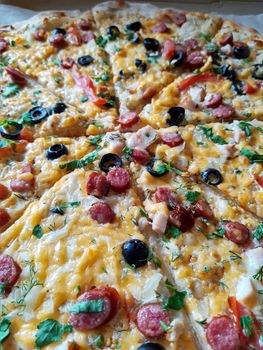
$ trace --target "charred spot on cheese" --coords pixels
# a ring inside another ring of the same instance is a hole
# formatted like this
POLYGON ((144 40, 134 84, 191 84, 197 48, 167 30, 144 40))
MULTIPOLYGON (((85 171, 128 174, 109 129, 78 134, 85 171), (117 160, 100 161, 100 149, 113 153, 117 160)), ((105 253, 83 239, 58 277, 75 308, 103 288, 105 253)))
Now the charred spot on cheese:
POLYGON ((181 124, 183 122, 185 114, 185 110, 183 107, 177 106, 176 107, 172 107, 168 109, 167 113, 169 114, 170 118, 167 119, 167 123, 171 126, 177 126, 181 124))
POLYGON ((54 28, 56 29, 52 30, 52 35, 61 34, 65 36, 66 34, 66 30, 62 28, 54 28))
POLYGON ((54 105, 56 106, 51 107, 50 110, 50 114, 58 114, 63 113, 66 109, 67 108, 66 104, 62 102, 59 102, 54 105))
POLYGON ((223 180, 222 174, 216 169, 212 168, 209 168, 199 174, 204 182, 208 184, 215 185, 219 185, 223 180))
POLYGON ((158 40, 157 40, 153 38, 146 38, 143 40, 143 44, 146 50, 147 51, 151 51, 153 52, 158 51, 160 45, 158 40))
POLYGON ((253 68, 252 77, 256 79, 263 80, 263 64, 256 64, 253 68))
POLYGON ((135 59, 135 66, 143 73, 145 72, 147 67, 147 63, 146 62, 139 59, 135 59))
POLYGON ((23 128, 23 125, 17 122, 10 120, 5 120, 0 127, 0 132, 1 136, 7 139, 17 139, 19 136, 23 128))
POLYGON ((41 106, 36 106, 28 111, 29 115, 30 115, 30 119, 33 124, 35 124, 39 123, 43 120, 49 116, 48 110, 45 108, 41 106))
POLYGON ((126 29, 129 31, 133 31, 135 32, 139 31, 142 27, 142 26, 141 22, 137 21, 130 23, 126 25, 126 29))
POLYGON ((143 266, 147 263, 149 255, 149 249, 147 245, 142 241, 137 239, 134 239, 127 241, 123 244, 122 249, 122 255, 126 263, 127 263, 133 267, 137 268, 143 266))
POLYGON ((123 164, 121 158, 117 155, 113 153, 108 153, 104 155, 103 155, 99 163, 99 168, 103 171, 107 173, 113 168, 116 167, 122 167, 123 164))
POLYGON ((90 64, 94 61, 94 58, 90 55, 84 55, 86 56, 82 56, 78 58, 77 63, 81 66, 86 66, 90 64))
POLYGON ((228 65, 223 65, 221 66, 220 66, 218 70, 220 75, 221 75, 226 78, 230 80, 235 80, 236 78, 236 72, 228 65))
POLYGON ((183 51, 184 50, 177 50, 174 55, 171 61, 170 62, 172 66, 176 67, 182 65, 184 61, 185 55, 183 51))
POLYGON ((50 146, 47 151, 47 159, 52 160, 59 158, 64 155, 67 155, 68 153, 68 148, 63 144, 55 144, 51 146, 50 146))
POLYGON ((109 39, 109 40, 113 41, 114 40, 118 37, 120 36, 120 32, 119 28, 115 25, 111 25, 113 26, 109 26, 106 30, 107 35, 109 39))
POLYGON ((152 343, 152 342, 150 343, 146 343, 141 345, 136 349, 139 350, 165 350, 163 346, 157 343, 152 343))
POLYGON ((156 177, 161 177, 168 173, 168 171, 167 164, 166 164, 159 160, 157 160, 153 158, 146 166, 147 171, 153 176, 156 177))

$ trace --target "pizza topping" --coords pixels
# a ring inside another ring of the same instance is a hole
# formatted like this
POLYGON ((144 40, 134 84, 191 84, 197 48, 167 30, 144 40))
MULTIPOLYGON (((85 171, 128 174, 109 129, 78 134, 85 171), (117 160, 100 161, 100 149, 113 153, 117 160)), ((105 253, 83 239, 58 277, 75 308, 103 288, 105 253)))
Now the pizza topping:
POLYGON ((174 57, 176 50, 176 45, 175 41, 170 39, 166 39, 164 42, 162 53, 163 57, 168 60, 170 61, 174 57))
POLYGON ((160 45, 158 40, 157 40, 153 38, 146 38, 143 40, 143 44, 145 48, 147 51, 151 51, 153 52, 158 51, 160 45))
POLYGON ((123 244, 122 249, 122 255, 126 263, 127 263, 133 267, 136 268, 143 266, 147 263, 149 255, 149 249, 147 245, 142 241, 137 239, 134 239, 127 241, 123 244))
POLYGON ((169 118, 167 119, 167 123, 171 126, 177 126, 181 124, 183 122, 185 114, 185 110, 183 107, 177 106, 176 107, 172 107, 166 112, 169 114, 169 118))
POLYGON ((135 59, 135 66, 140 69, 141 72, 144 73, 145 73, 145 72, 147 68, 147 64, 146 62, 139 59, 135 59))
POLYGON ((211 95, 205 100, 204 106, 205 104, 205 107, 210 108, 215 108, 220 107, 218 106, 222 104, 222 95, 219 93, 215 93, 211 95))
POLYGON ((238 331, 235 326, 233 321, 227 316, 219 316, 213 318, 208 324, 206 330, 206 336, 209 343, 213 350, 236 350, 240 347, 240 342, 239 338, 238 331))
POLYGON ((256 64, 253 69, 252 77, 256 79, 263 80, 263 64, 256 64))
POLYGON ((255 85, 255 86, 248 84, 250 83, 245 83, 243 89, 244 93, 247 94, 252 94, 257 93, 260 89, 260 85, 255 85))
POLYGON ((232 106, 223 104, 222 104, 213 110, 213 114, 218 118, 223 119, 229 119, 235 116, 235 110, 232 106))
POLYGON ((65 57, 67 58, 63 58, 60 63, 61 67, 65 69, 69 69, 72 68, 73 64, 74 64, 74 60, 70 57, 65 57))
POLYGON ((9 197, 10 195, 10 193, 7 187, 4 185, 0 183, 0 200, 3 200, 9 197))
POLYGON ((84 31, 88 31, 88 30, 92 29, 92 23, 86 20, 83 19, 82 18, 78 24, 79 28, 84 31))
POLYGON ((36 106, 29 110, 28 113, 30 116, 30 120, 33 124, 37 124, 41 122, 42 120, 46 119, 49 115, 49 113, 47 109, 41 106, 36 106))
POLYGON ((82 37, 77 27, 75 26, 68 28, 67 38, 68 42, 73 45, 78 46, 80 46, 82 43, 82 37))
POLYGON ((192 52, 188 55, 186 60, 189 65, 194 69, 199 68, 203 65, 205 61, 205 57, 202 53, 201 51, 196 51, 192 52))
POLYGON ((120 36, 120 31, 118 27, 114 25, 110 26, 106 29, 106 31, 107 35, 109 40, 113 41, 114 40, 118 37, 120 36))
POLYGON ((96 221, 100 224, 102 224, 111 223, 113 220, 115 215, 114 213, 108 204, 100 202, 96 202, 98 203, 93 204, 89 210, 89 213, 92 219, 96 221))
POLYGON ((179 66, 183 64, 185 55, 183 50, 177 50, 174 55, 170 62, 172 66, 173 65, 175 67, 179 66))
POLYGON ((243 42, 234 42, 233 47, 233 55, 238 59, 245 59, 249 57, 250 53, 250 52, 249 48, 247 44, 243 42))
POLYGON ((58 49, 59 49, 63 48, 66 44, 66 41, 64 35, 61 33, 56 33, 58 34, 54 34, 49 40, 51 45, 58 49))
POLYGON ((170 213, 169 219, 170 223, 178 228, 183 232, 185 232, 189 230, 193 227, 194 223, 194 219, 191 213, 181 205, 179 204, 178 203, 170 213))
POLYGON ((160 211, 156 213, 155 213, 152 219, 152 230, 158 233, 158 234, 162 234, 165 233, 167 225, 168 219, 168 214, 164 212, 160 211))
POLYGON ((0 207, 0 227, 1 227, 7 224, 10 220, 11 219, 10 216, 6 210, 7 209, 1 209, 0 207))
POLYGON ((245 83, 243 81, 236 79, 237 80, 233 80, 231 87, 231 91, 232 90, 239 95, 244 95, 245 93, 244 89, 245 83))
POLYGON ((227 222, 224 226, 225 232, 225 236, 230 240, 237 244, 241 245, 246 243, 248 240, 250 236, 250 233, 247 227, 244 225, 240 223, 236 222, 227 222))
POLYGON ((181 135, 175 132, 174 133, 170 133, 164 134, 161 138, 162 142, 166 144, 171 147, 176 147, 184 143, 184 141, 181 135))
POLYGON ((147 170, 152 176, 157 177, 161 177, 165 175, 169 172, 169 169, 167 168, 167 164, 166 164, 159 160, 157 160, 153 158, 147 165, 146 168, 147 170))
POLYGON ((179 87, 181 91, 188 89, 189 87, 198 83, 211 82, 216 81, 217 79, 217 77, 215 73, 211 72, 206 72, 204 73, 200 73, 186 78, 179 83, 179 87))
POLYGON ((226 34, 222 37, 220 41, 220 45, 222 46, 229 45, 227 44, 232 45, 233 43, 233 35, 232 33, 228 33, 226 34))
POLYGON ((127 147, 132 148, 139 147, 145 149, 149 147, 152 143, 154 143, 157 138, 157 134, 155 129, 148 125, 140 129, 136 132, 128 135, 126 145, 127 143, 127 147))
POLYGON ((47 35, 46 31, 42 28, 38 29, 34 32, 33 36, 34 38, 34 39, 38 41, 43 42, 46 40, 47 36, 47 35))
POLYGON ((171 189, 166 187, 159 187, 154 194, 154 199, 155 203, 158 203, 163 202, 167 204, 169 208, 174 208, 176 203, 177 203, 177 196, 175 192, 171 189))
POLYGON ((125 114, 121 114, 119 117, 118 122, 124 127, 128 128, 132 126, 138 122, 139 121, 139 117, 137 113, 133 112, 128 112, 125 114))
POLYGON ((74 313, 72 313, 69 319, 69 322, 76 330, 83 331, 91 330, 103 325, 112 319, 115 315, 117 311, 118 307, 119 299, 119 295, 116 289, 107 286, 103 286, 92 289, 87 292, 83 293, 77 300, 77 302, 74 306, 74 313))
POLYGON ((12 191, 21 193, 28 192, 32 190, 34 186, 34 177, 33 177, 31 165, 27 165, 23 167, 21 171, 21 174, 25 174, 23 176, 15 178, 12 179, 10 183, 10 187, 12 191))
POLYGON ((91 31, 87 31, 89 32, 84 33, 81 35, 82 41, 83 43, 87 43, 91 41, 91 40, 95 40, 96 39, 96 35, 91 31))
POLYGON ((131 180, 129 172, 125 169, 118 167, 116 168, 111 169, 107 175, 107 180, 112 190, 118 193, 122 193, 123 192, 130 187, 130 184, 131 180))
POLYGON ((19 136, 23 128, 23 125, 19 123, 12 120, 10 120, 3 122, 0 126, 0 135, 5 138, 8 139, 17 139, 19 136))
POLYGON ((187 39, 184 43, 184 47, 187 53, 192 52, 190 51, 195 51, 199 46, 199 44, 197 40, 193 38, 189 38, 191 39, 187 39))
POLYGON ((52 160, 57 159, 64 155, 67 155, 68 153, 68 148, 63 144, 55 144, 51 146, 50 146, 47 151, 47 159, 52 160))
POLYGON ((66 104, 62 102, 58 102, 54 107, 50 108, 50 114, 58 114, 63 113, 66 109, 67 108, 66 104))
POLYGON ((149 152, 147 150, 137 147, 136 148, 132 150, 132 155, 131 153, 132 159, 133 161, 140 164, 147 164, 145 163, 149 162, 150 158, 149 152))
POLYGON ((67 33, 65 29, 61 28, 54 28, 56 29, 52 30, 52 35, 61 34, 65 36, 67 33))
POLYGON ((133 31, 135 32, 139 31, 142 27, 142 26, 141 22, 137 21, 130 23, 126 25, 126 29, 129 31, 133 31))
POLYGON ((89 55, 84 55, 86 56, 79 57, 77 61, 77 63, 81 66, 86 66, 90 64, 94 61, 94 58, 93 57, 89 55))
POLYGON ((27 82, 26 78, 24 76, 21 72, 16 69, 10 67, 6 67, 6 71, 10 77, 13 82, 17 84, 22 86, 26 84, 27 82))
POLYGON ((208 168, 200 174, 202 180, 206 183, 212 185, 219 185, 223 180, 223 178, 220 172, 216 169, 212 168, 208 168))
POLYGON ((103 155, 99 163, 99 168, 103 171, 107 173, 113 168, 122 167, 123 164, 121 158, 115 154, 113 153, 108 153, 104 155, 103 155))
POLYGON ((136 316, 136 324, 140 332, 146 337, 151 338, 156 337, 160 337, 165 334, 164 326, 162 328, 162 323, 167 326, 168 326, 170 322, 168 313, 162 309, 161 305, 156 303, 146 304, 141 306, 138 310, 136 316))
POLYGON ((184 13, 180 12, 173 12, 172 16, 172 20, 177 26, 181 27, 187 20, 186 15, 184 13))
POLYGON ((165 350, 163 346, 157 343, 152 343, 152 342, 150 343, 146 343, 141 345, 136 349, 139 350, 165 350))
POLYGON ((22 271, 20 267, 17 263, 11 256, 7 255, 0 255, 0 278, 1 290, 3 290, 5 294, 9 293, 12 287, 14 286, 18 279, 22 271))
POLYGON ((9 46, 9 42, 3 38, 0 38, 0 53, 2 53, 7 50, 8 46, 9 46))
POLYGON ((156 24, 152 29, 152 33, 165 33, 169 32, 169 29, 164 22, 163 22, 156 24))
POLYGON ((220 74, 224 77, 232 81, 234 81, 236 78, 236 72, 228 65, 223 65, 219 67, 219 74, 220 74))
POLYGON ((212 217, 213 217, 213 213, 208 203, 202 199, 199 199, 195 202, 194 207, 194 212, 195 216, 199 216, 204 217, 208 219, 212 217))
POLYGON ((88 177, 86 185, 87 194, 92 195, 93 195, 100 198, 107 195, 109 191, 109 185, 105 176, 96 172, 91 172, 88 177))

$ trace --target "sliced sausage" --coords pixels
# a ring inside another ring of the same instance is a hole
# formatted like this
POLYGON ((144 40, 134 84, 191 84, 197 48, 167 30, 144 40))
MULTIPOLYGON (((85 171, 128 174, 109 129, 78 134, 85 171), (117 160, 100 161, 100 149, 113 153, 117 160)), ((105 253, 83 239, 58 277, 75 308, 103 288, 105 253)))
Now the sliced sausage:
POLYGON ((7 255, 0 255, 0 282, 4 287, 5 285, 4 290, 5 294, 10 292, 12 286, 14 286, 18 279, 22 270, 21 268, 18 264, 11 256, 7 255))
MULTIPOLYGON (((24 127, 21 131, 18 138, 20 140, 25 140, 29 142, 33 142, 33 136, 32 131, 27 128, 24 127)), ((15 150, 19 153, 17 149, 15 150)))
POLYGON ((259 186, 263 188, 263 175, 256 175, 254 176, 256 180, 259 185, 259 186))
POLYGON ((0 53, 2 53, 7 50, 8 46, 9 46, 9 42, 3 38, 0 38, 0 53))
POLYGON ((92 219, 96 221, 100 224, 102 224, 111 223, 113 220, 115 215, 111 208, 107 203, 98 202, 94 204, 93 204, 89 210, 89 214, 90 214, 92 219))
POLYGON ((68 29, 67 34, 67 41, 72 45, 76 46, 80 46, 82 43, 82 37, 77 28, 76 27, 72 27, 68 29))
POLYGON ((216 108, 220 105, 222 104, 222 95, 219 93, 215 93, 211 95, 207 101, 205 101, 205 107, 210 108, 216 108))
POLYGON ((216 117, 220 119, 228 119, 232 118, 235 114, 235 110, 232 106, 228 105, 221 104, 221 105, 216 108, 215 108, 213 112, 216 117))
POLYGON ((170 133, 164 134, 161 138, 161 139, 163 142, 164 143, 171 147, 176 147, 184 143, 184 141, 181 135, 177 133, 173 132, 175 133, 170 133))
POLYGON ((131 180, 129 172, 125 169, 121 168, 112 168, 107 175, 107 180, 112 190, 118 193, 122 193, 123 192, 130 187, 130 182, 131 180))
POLYGON ((144 149, 137 147, 132 152, 132 158, 135 162, 140 164, 144 164, 148 163, 150 159, 150 155, 148 151, 144 149))
POLYGON ((92 23, 83 19, 82 18, 78 24, 79 28, 82 30, 86 31, 91 29, 92 27, 92 23))
POLYGON ((235 326, 233 321, 227 316, 219 316, 212 319, 207 326, 206 331, 206 336, 209 343, 213 350, 235 350, 239 349, 240 343, 239 338, 238 331, 235 326))
POLYGON ((195 216, 199 216, 204 217, 209 219, 209 218, 213 217, 213 213, 208 203, 202 199, 198 199, 194 205, 194 212, 195 216))
POLYGON ((233 43, 233 35, 232 33, 228 33, 222 37, 220 41, 220 45, 222 46, 229 45, 227 44, 232 45, 233 43))
MULTIPOLYGON (((12 191, 21 193, 26 192, 32 191, 34 187, 34 179, 33 175, 31 178, 30 175, 28 179, 16 178, 12 179, 10 183, 10 187, 12 191)), ((21 171, 22 174, 31 173, 32 175, 32 168, 30 164, 24 166, 21 171)))
POLYGON ((162 326, 160 321, 161 321, 168 326, 170 322, 168 313, 162 309, 160 304, 155 303, 146 304, 141 306, 138 310, 136 316, 136 320, 135 322, 140 332, 146 337, 151 338, 155 337, 159 337, 165 334, 165 331, 162 326))
POLYGON ((5 185, 1 184, 0 185, 0 200, 3 200, 9 197, 10 195, 10 193, 8 189, 5 185))
POLYGON ((88 175, 86 186, 87 194, 93 195, 99 197, 99 198, 107 195, 109 191, 109 185, 108 183, 105 175, 97 173, 98 172, 93 172, 88 175))
POLYGON ((10 216, 6 210, 7 209, 1 209, 0 207, 0 227, 2 227, 7 224, 10 220, 11 219, 10 216))
POLYGON ((166 187, 159 187, 155 193, 154 194, 154 199, 155 203, 165 202, 170 208, 173 208, 177 202, 177 196, 175 192, 171 189, 166 187))
POLYGON ((183 232, 185 232, 189 230, 193 227, 194 223, 194 219, 190 212, 182 206, 179 204, 177 204, 174 209, 174 210, 170 212, 170 214, 169 219, 171 224, 177 227, 183 232))
POLYGON ((89 31, 87 32, 82 34, 81 36, 83 43, 87 43, 92 40, 95 39, 96 39, 96 35, 91 31, 89 31))
POLYGON ((50 44, 56 48, 58 49, 63 48, 66 44, 65 38, 63 34, 62 33, 58 33, 54 35, 50 38, 50 44))
POLYGON ((44 29, 40 28, 41 29, 36 30, 33 35, 34 39, 38 41, 43 42, 46 40, 47 34, 46 36, 46 31, 44 29))
POLYGON ((6 67, 6 71, 10 77, 13 82, 22 86, 26 84, 27 82, 26 78, 24 76, 21 72, 16 69, 10 67, 6 67))
POLYGON ((225 232, 225 236, 230 240, 239 245, 245 244, 248 240, 250 236, 250 232, 248 228, 244 225, 240 223, 236 222, 227 222, 224 226, 225 232))
POLYGON ((163 22, 156 24, 152 29, 152 33, 166 33, 170 30, 169 29, 164 22, 163 22))
POLYGON ((170 39, 166 39, 164 42, 162 53, 162 55, 165 59, 170 60, 174 57, 176 50, 176 45, 175 41, 170 39))
POLYGON ((61 67, 65 69, 69 69, 72 68, 72 67, 74 63, 74 62, 73 58, 69 57, 65 57, 67 58, 63 58, 60 63, 61 67))
POLYGON ((184 42, 184 47, 187 53, 191 53, 190 52, 195 50, 198 49, 199 45, 198 41, 196 39, 192 38, 189 39, 184 42))
POLYGON ((76 330, 83 331, 91 330, 103 325, 112 319, 115 315, 117 311, 119 302, 119 295, 116 289, 107 286, 103 287, 98 287, 84 293, 77 299, 77 303, 84 302, 90 300, 103 300, 103 308, 101 312, 84 312, 76 314, 70 314, 69 322, 76 330))
POLYGON ((202 53, 201 51, 193 51, 188 55, 186 60, 189 65, 194 69, 199 68, 203 65, 205 61, 205 57, 202 53))
POLYGON ((139 121, 139 117, 137 113, 133 112, 128 112, 128 113, 120 115, 118 122, 122 125, 120 126, 126 127, 130 127, 137 123, 139 121))
POLYGON ((172 20, 176 25, 180 27, 187 21, 186 16, 184 13, 180 12, 174 12, 172 16, 172 20))

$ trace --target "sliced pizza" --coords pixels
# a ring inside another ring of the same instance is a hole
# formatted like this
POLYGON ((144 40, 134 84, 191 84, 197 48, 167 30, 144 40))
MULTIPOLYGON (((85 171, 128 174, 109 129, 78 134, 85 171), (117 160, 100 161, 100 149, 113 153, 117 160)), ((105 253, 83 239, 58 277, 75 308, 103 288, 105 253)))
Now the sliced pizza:
POLYGON ((185 292, 180 292, 166 281, 158 259, 154 256, 140 231, 138 224, 143 209, 130 181, 130 185, 123 186, 123 175, 130 176, 128 171, 123 168, 113 168, 106 176, 100 172, 86 172, 82 169, 74 171, 55 184, 53 188, 46 192, 39 202, 31 204, 23 216, 10 228, 1 235, 0 273, 2 300, 1 326, 6 328, 6 333, 1 339, 4 348, 12 350, 18 347, 25 349, 41 348, 52 349, 88 349, 103 348, 144 349, 153 346, 157 349, 196 349, 181 309, 186 296, 185 292), (113 175, 112 170, 118 170, 118 174, 113 175))
MULTIPOLYGON (((182 12, 171 9, 161 9, 150 4, 119 3, 111 1, 95 6, 93 10, 97 25, 101 31, 101 35, 97 41, 100 46, 104 47, 109 55, 114 78, 115 89, 120 102, 120 114, 124 115, 129 112, 139 113, 145 104, 149 103, 152 97, 179 75, 192 71, 204 65, 210 58, 202 48, 210 37, 214 36, 222 22, 220 18, 202 13, 182 12)), ((131 121, 126 121, 127 118, 121 116, 119 120, 122 126, 130 126, 131 121)))

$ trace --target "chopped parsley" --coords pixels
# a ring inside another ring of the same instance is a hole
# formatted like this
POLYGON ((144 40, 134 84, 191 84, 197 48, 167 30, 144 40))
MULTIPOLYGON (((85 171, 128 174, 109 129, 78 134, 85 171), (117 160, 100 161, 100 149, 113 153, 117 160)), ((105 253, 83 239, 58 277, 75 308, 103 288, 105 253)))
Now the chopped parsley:
POLYGON ((90 346, 91 345, 92 345, 96 347, 97 348, 101 348, 104 344, 104 339, 103 335, 99 335, 97 336, 93 336, 95 337, 89 336, 88 341, 90 346))
POLYGON ((174 238, 178 238, 181 234, 182 233, 178 228, 174 226, 169 226, 171 227, 168 227, 165 233, 165 235, 167 235, 169 237, 174 238))
POLYGON ((104 48, 106 45, 108 41, 107 38, 102 37, 104 36, 99 36, 96 40, 96 44, 100 47, 104 48))
POLYGON ((167 325, 161 320, 160 319, 160 324, 163 329, 163 330, 167 332, 168 331, 172 328, 171 326, 167 325))
POLYGON ((77 303, 70 308, 69 311, 70 312, 74 314, 85 313, 94 313, 101 312, 103 311, 104 301, 105 300, 99 299, 95 299, 93 300, 89 300, 77 303))
POLYGON ((240 324, 243 330, 244 334, 248 337, 253 337, 254 335, 253 322, 254 324, 252 317, 250 315, 240 316, 240 324))
POLYGON ((66 208, 71 207, 75 208, 79 206, 80 205, 80 201, 77 201, 73 202, 63 202, 59 204, 52 208, 51 207, 51 212, 54 213, 62 215, 64 215, 65 211, 66 208))
POLYGON ((122 150, 125 154, 125 158, 128 160, 130 160, 132 156, 133 150, 133 149, 128 147, 124 147, 122 150))
POLYGON ((106 134, 99 134, 101 135, 94 136, 90 136, 89 139, 89 143, 92 145, 97 145, 102 139, 105 135, 106 134))
POLYGON ((43 231, 40 225, 38 223, 33 229, 32 234, 39 239, 43 236, 43 231))
POLYGON ((88 101, 88 96, 84 95, 86 96, 82 96, 80 100, 83 104, 85 102, 88 101))
POLYGON ((20 85, 15 83, 8 83, 4 90, 2 94, 2 96, 6 98, 11 96, 17 94, 20 88, 20 85))
POLYGON ((11 323, 9 319, 5 317, 3 317, 0 321, 0 345, 2 345, 4 340, 10 335, 10 327, 11 323))
POLYGON ((6 67, 7 67, 9 62, 9 58, 8 57, 4 57, 0 56, 0 72, 6 67))
POLYGON ((204 319, 199 321, 197 320, 194 321, 198 323, 198 324, 203 326, 207 324, 207 319, 204 319))
POLYGON ((168 281, 166 281, 166 287, 174 292, 174 294, 170 297, 168 299, 164 304, 163 306, 165 310, 169 310, 170 309, 175 310, 179 310, 183 308, 184 306, 184 300, 187 294, 187 292, 185 291, 179 291, 168 281))
POLYGON ((252 276, 255 280, 262 281, 263 281, 263 266, 261 266, 261 268, 259 270, 256 274, 252 276))
POLYGON ((252 163, 258 162, 259 163, 263 162, 263 155, 257 153, 253 153, 253 152, 246 148, 242 148, 240 151, 241 154, 248 158, 251 162, 252 163))
POLYGON ((230 258, 230 260, 234 261, 237 260, 241 260, 242 258, 239 254, 233 251, 228 251, 231 253, 230 258))
POLYGON ((217 135, 213 135, 213 129, 211 128, 207 128, 202 126, 198 127, 203 131, 204 135, 214 143, 222 145, 227 144, 227 143, 221 136, 217 135))
POLYGON ((251 136, 252 132, 251 131, 251 124, 247 122, 241 121, 240 123, 239 121, 238 127, 243 130, 244 130, 245 134, 247 137, 251 136))
POLYGON ((258 241, 262 239, 263 237, 263 223, 262 223, 258 225, 256 229, 253 233, 253 238, 256 238, 258 241))
POLYGON ((71 325, 63 325, 58 322, 58 321, 52 319, 48 319, 38 324, 37 329, 35 344, 38 350, 54 342, 58 342, 62 340, 64 333, 68 333, 72 332, 73 328, 71 325))
POLYGON ((79 160, 75 160, 65 163, 59 165, 60 169, 65 169, 69 171, 86 166, 91 164, 97 159, 99 155, 98 151, 94 150, 94 151, 90 153, 86 156, 83 158, 79 160))
POLYGON ((190 191, 186 192, 185 196, 188 201, 192 204, 194 204, 199 196, 200 196, 200 192, 196 191, 190 191))
POLYGON ((204 39, 209 42, 213 41, 212 40, 212 36, 208 33, 199 33, 198 36, 199 39, 204 39))

